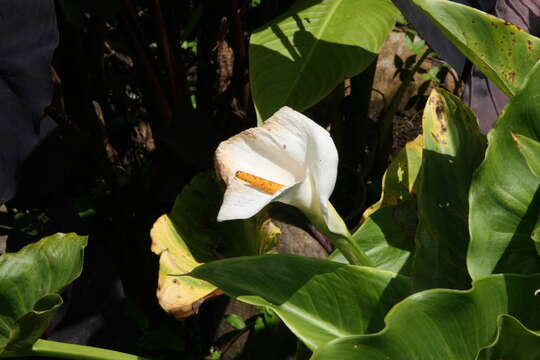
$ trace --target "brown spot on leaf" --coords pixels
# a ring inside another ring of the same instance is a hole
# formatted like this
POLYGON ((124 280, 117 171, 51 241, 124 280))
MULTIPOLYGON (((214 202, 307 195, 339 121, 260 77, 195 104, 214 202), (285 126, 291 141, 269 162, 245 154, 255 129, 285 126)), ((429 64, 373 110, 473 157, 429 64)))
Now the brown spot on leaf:
POLYGON ((527 40, 527 47, 529 51, 532 51, 533 44, 531 40, 529 40, 531 39, 527 40))
POLYGON ((496 22, 492 21, 490 22, 491 26, 493 26, 495 28, 499 27, 498 26, 496 22))
MULTIPOLYGON (((520 31, 524 31, 516 25, 509 21, 505 20, 504 23, 504 25, 510 27, 514 30, 520 31)), ((511 32, 512 35, 514 35, 514 32, 511 32)))
POLYGON ((440 120, 441 135, 442 134, 443 134, 447 132, 448 130, 446 126, 444 118, 440 120))
POLYGON ((431 132, 431 134, 435 141, 440 144, 441 142, 440 138, 439 138, 438 134, 437 134, 433 132, 431 132))
POLYGON ((444 111, 444 104, 440 97, 436 96, 431 99, 433 99, 432 104, 434 105, 435 111, 438 121, 444 121, 443 115, 444 111))
POLYGON ((510 72, 508 75, 508 81, 511 83, 513 83, 515 79, 515 74, 516 76, 515 72, 510 72))

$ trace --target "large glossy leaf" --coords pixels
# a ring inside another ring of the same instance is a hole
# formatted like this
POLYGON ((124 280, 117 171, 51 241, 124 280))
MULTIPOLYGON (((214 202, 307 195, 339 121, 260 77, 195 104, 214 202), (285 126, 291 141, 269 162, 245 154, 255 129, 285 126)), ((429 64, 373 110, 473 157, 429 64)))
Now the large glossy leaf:
POLYGON ((0 356, 16 355, 20 351, 26 350, 42 335, 55 312, 62 303, 62 299, 59 294, 65 287, 79 276, 82 270, 83 262, 83 250, 86 245, 86 237, 82 237, 75 234, 56 234, 29 245, 16 253, 7 253, 0 256, 0 356))
POLYGON ((466 257, 469 240, 468 221, 468 194, 473 173, 482 161, 486 145, 486 138, 481 134, 475 115, 457 97, 442 89, 434 89, 427 102, 423 115, 423 123, 424 143, 417 204, 419 221, 417 233, 413 284, 416 289, 437 288, 435 287, 465 289, 470 287, 470 279, 466 266, 466 257))
MULTIPOLYGON (((417 222, 416 211, 416 193, 418 186, 418 177, 422 161, 422 148, 423 140, 421 135, 407 144, 392 162, 384 174, 382 186, 383 190, 380 200, 364 212, 362 224, 353 234, 353 239, 358 245, 369 257, 377 268, 403 274, 408 274, 411 268, 412 255, 417 222)), ((329 256, 331 260, 347 263, 341 252, 337 250, 329 256)))
MULTIPOLYGON (((540 280, 540 274, 530 276, 510 275, 493 275, 476 281, 471 290, 463 291, 444 289, 427 290, 413 295, 402 301, 391 310, 385 320, 386 326, 384 330, 376 334, 354 336, 336 340, 319 349, 311 360, 344 359, 379 360, 395 359, 404 360, 474 360, 481 349, 490 345, 497 334, 499 316, 507 314, 519 319, 526 327, 537 330, 540 326, 540 297, 535 297, 534 292, 540 280)), ((537 343, 534 341, 527 343, 535 348, 521 349, 522 353, 528 350, 534 355, 537 351, 537 343)))
POLYGON ((540 57, 540 40, 508 22, 467 6, 447 0, 409 0, 427 14, 461 52, 470 60, 492 81, 509 96, 513 96, 523 84, 529 72, 540 57))
POLYGON ((398 12, 390 0, 297 0, 287 12, 252 34, 250 41, 250 79, 255 106, 260 119, 265 119, 286 104, 299 112, 313 105, 333 90, 338 83, 363 71, 374 59, 387 35, 394 25, 398 12))
POLYGON ((331 261, 291 255, 266 255, 266 256, 229 259, 206 264, 195 269, 190 275, 211 282, 230 295, 248 303, 263 306, 267 306, 274 310, 294 333, 311 349, 315 349, 332 340, 346 336, 377 331, 383 327, 382 319, 389 309, 396 303, 411 293, 409 283, 405 278, 392 273, 371 268, 347 265, 331 261))
POLYGON ((204 173, 195 177, 178 196, 170 213, 159 218, 151 229, 152 251, 160 256, 160 265, 157 295, 161 306, 180 320, 197 312, 199 306, 206 298, 214 296, 220 292, 214 286, 204 281, 187 276, 178 277, 168 276, 172 274, 185 274, 202 263, 228 257, 247 255, 257 255, 273 251, 277 244, 279 231, 262 212, 260 216, 245 220, 229 221, 218 223, 216 219, 223 194, 211 173, 204 173))
POLYGON ((537 141, 540 133, 540 65, 536 64, 524 87, 511 101, 488 135, 488 146, 484 161, 475 174, 471 187, 469 201, 470 206, 469 221, 471 240, 467 257, 467 266, 473 279, 492 273, 506 272, 519 273, 540 272, 540 259, 536 252, 531 236, 540 212, 540 179, 533 175, 518 148, 512 136, 513 133, 523 135, 537 141))
POLYGON ((540 359, 540 334, 532 331, 523 326, 516 318, 506 315, 501 315, 498 320, 498 331, 497 336, 494 342, 480 352, 476 359, 479 360, 501 360, 505 359, 518 360, 536 360, 540 359))

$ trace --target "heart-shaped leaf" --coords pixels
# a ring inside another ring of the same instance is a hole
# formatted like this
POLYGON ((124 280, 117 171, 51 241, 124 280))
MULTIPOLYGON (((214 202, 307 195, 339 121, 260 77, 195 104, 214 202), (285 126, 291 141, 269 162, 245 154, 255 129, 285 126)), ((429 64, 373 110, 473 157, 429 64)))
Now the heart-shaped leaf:
POLYGON ((60 292, 81 274, 83 263, 83 250, 86 245, 86 238, 75 234, 57 234, 45 238, 35 243, 28 245, 16 253, 7 253, 0 256, 0 356, 13 356, 30 348, 46 329, 54 313, 62 303, 60 292))
MULTIPOLYGON (((398 359, 403 360, 474 360, 480 351, 491 344, 498 332, 498 320, 500 315, 508 314, 518 319, 529 328, 536 329, 540 328, 540 297, 535 296, 534 292, 540 280, 540 274, 530 276, 512 275, 492 275, 476 281, 471 290, 463 291, 444 289, 427 290, 413 295, 402 301, 391 310, 385 320, 386 326, 384 330, 376 334, 352 336, 336 340, 320 348, 313 356, 311 360, 349 359, 374 360, 398 359)), ((521 344, 528 343, 528 348, 521 349, 520 354, 529 351, 533 355, 538 351, 538 341, 522 342, 520 337, 521 344)))
POLYGON ((252 34, 250 41, 250 81, 255 105, 259 119, 265 120, 282 106, 287 105, 299 111, 303 110, 313 105, 333 90, 338 83, 363 71, 374 59, 387 35, 393 27, 399 13, 390 0, 327 0, 323 1, 305 0, 297 0, 286 13, 266 25, 252 34))
POLYGON ((228 294, 248 303, 261 306, 267 306, 274 310, 292 331, 311 349, 315 349, 334 339, 361 333, 373 332, 383 328, 382 320, 387 311, 396 303, 410 294, 410 287, 407 279, 396 274, 371 268, 347 265, 327 260, 290 255, 279 254, 254 257, 247 257, 222 260, 196 267, 190 275, 210 282, 228 294))
POLYGON ((471 186, 469 200, 470 211, 469 222, 471 240, 467 257, 467 266, 473 279, 492 273, 532 273, 540 271, 540 258, 536 252, 531 236, 540 212, 540 180, 531 171, 514 140, 512 134, 520 134, 539 141, 540 128, 540 62, 533 69, 525 85, 512 99, 488 136, 488 146, 485 159, 475 174, 471 186))

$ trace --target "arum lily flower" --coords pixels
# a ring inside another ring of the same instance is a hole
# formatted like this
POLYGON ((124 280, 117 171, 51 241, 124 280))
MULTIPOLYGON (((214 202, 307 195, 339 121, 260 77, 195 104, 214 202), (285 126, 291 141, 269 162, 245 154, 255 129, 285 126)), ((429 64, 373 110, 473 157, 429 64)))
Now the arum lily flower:
POLYGON ((283 107, 261 126, 244 131, 219 144, 215 154, 215 166, 218 175, 226 185, 223 202, 217 217, 217 221, 251 218, 271 202, 278 201, 294 206, 303 211, 319 230, 329 237, 348 259, 352 263, 367 265, 371 262, 354 243, 342 219, 329 202, 329 198, 334 188, 337 176, 338 156, 337 150, 328 132, 306 116, 287 107, 283 107))

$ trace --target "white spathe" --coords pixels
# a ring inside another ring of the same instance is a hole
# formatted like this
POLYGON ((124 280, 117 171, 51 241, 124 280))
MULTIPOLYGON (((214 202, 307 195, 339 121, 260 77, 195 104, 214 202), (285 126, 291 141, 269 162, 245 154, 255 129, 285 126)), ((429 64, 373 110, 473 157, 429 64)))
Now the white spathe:
POLYGON ((326 130, 304 115, 288 107, 284 107, 279 110, 261 126, 244 131, 219 144, 215 154, 215 165, 218 176, 227 184, 223 202, 217 217, 218 221, 249 218, 256 214, 272 201, 279 201, 299 208, 309 216, 325 223, 331 231, 339 232, 344 231, 342 221, 333 221, 335 211, 328 201, 334 188, 337 176, 338 154, 334 142, 326 130), (237 171, 243 171, 285 186, 274 194, 267 193, 236 177, 237 171))

